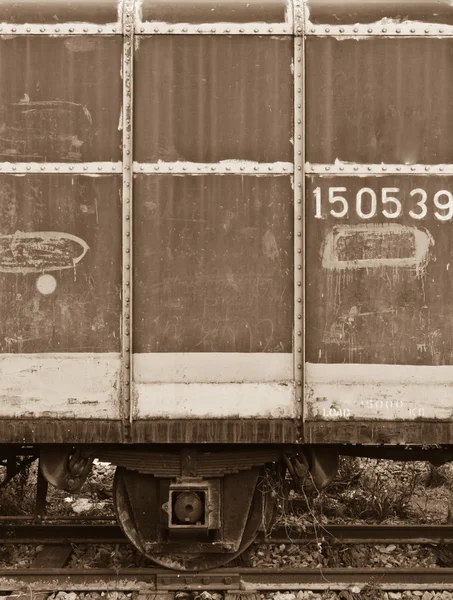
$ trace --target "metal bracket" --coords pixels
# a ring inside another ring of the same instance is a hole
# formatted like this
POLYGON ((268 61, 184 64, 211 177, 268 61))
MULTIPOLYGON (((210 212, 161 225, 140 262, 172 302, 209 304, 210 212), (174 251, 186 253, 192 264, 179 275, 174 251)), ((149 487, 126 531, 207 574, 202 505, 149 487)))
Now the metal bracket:
POLYGON ((240 589, 241 585, 240 575, 237 573, 219 574, 214 572, 207 575, 199 575, 195 574, 185 575, 167 573, 163 575, 159 574, 156 575, 156 590, 207 590, 211 589, 216 590, 223 590, 240 589))
POLYGON ((287 175, 293 173, 293 163, 286 162, 260 163, 252 161, 242 160, 227 160, 217 163, 172 162, 143 163, 133 162, 133 172, 146 174, 153 173, 188 174, 251 174, 255 175, 262 174, 266 174, 270 175, 281 174, 287 175))
POLYGON ((191 35, 195 34, 216 35, 292 35, 292 26, 288 23, 202 23, 198 24, 182 23, 169 24, 171 23, 157 22, 136 22, 136 34, 150 34, 154 35, 165 34, 170 34, 175 35, 180 34, 191 35))
POLYGON ((44 24, 28 24, 0 23, 0 35, 92 35, 103 35, 122 34, 122 23, 113 23, 100 25, 87 23, 78 23, 44 24))
POLYGON ((64 163, 60 162, 52 163, 22 162, 4 162, 0 163, 0 173, 14 174, 33 173, 50 173, 73 174, 100 174, 121 173, 122 164, 119 160, 118 162, 96 162, 74 163, 64 163))

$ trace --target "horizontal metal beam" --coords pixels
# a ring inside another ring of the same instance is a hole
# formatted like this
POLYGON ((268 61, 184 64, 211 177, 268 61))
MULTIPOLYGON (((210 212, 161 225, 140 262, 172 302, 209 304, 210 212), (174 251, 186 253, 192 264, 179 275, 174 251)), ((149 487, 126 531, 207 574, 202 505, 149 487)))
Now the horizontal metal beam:
POLYGON ((134 161, 133 168, 134 173, 155 173, 186 174, 206 174, 210 173, 223 174, 266 174, 270 175, 275 174, 291 174, 294 169, 293 163, 287 162, 260 163, 251 161, 241 160, 228 160, 215 163, 174 162, 140 163, 134 161))
POLYGON ((253 23, 202 23, 198 24, 180 23, 171 24, 164 22, 139 22, 135 24, 135 34, 188 34, 229 35, 292 35, 292 23, 265 23, 261 22, 253 23))
POLYGON ((72 174, 78 173, 87 174, 97 174, 116 173, 121 174, 122 168, 122 164, 119 160, 118 162, 97 162, 75 163, 64 163, 58 162, 54 163, 20 162, 16 163, 12 162, 6 162, 0 163, 0 173, 11 174, 44 173, 59 173, 63 174, 67 173, 72 174))
POLYGON ((406 21, 402 23, 394 22, 386 23, 384 20, 380 22, 367 24, 347 24, 349 25, 316 24, 306 21, 305 26, 305 33, 309 36, 360 37, 361 36, 372 37, 376 36, 381 37, 387 37, 391 36, 400 37, 404 36, 417 37, 453 37, 453 25, 447 25, 410 21, 406 21))
POLYGON ((413 164, 409 165, 403 164, 357 164, 337 161, 333 164, 314 164, 307 162, 305 165, 305 171, 307 175, 312 174, 335 175, 356 175, 360 176, 371 175, 405 174, 418 175, 453 175, 453 164, 413 164))
POLYGON ((0 34, 3 35, 92 35, 103 35, 122 34, 123 29, 121 23, 100 24, 82 23, 75 23, 43 24, 28 24, 0 23, 0 34))

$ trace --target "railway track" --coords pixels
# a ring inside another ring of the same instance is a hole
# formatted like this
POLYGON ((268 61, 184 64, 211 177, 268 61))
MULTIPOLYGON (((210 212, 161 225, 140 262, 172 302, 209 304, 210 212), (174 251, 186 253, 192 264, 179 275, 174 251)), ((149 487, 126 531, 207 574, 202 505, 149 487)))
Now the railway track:
MULTIPOLYGON (((102 543, 121 544, 127 541, 118 526, 107 523, 85 524, 81 518, 62 523, 48 523, 0 522, 0 544, 36 543, 45 546, 29 568, 14 568, 0 569, 0 591, 18 597, 49 593, 56 590, 75 591, 119 591, 168 594, 168 600, 172 600, 173 593, 178 590, 210 590, 223 591, 226 595, 249 594, 253 592, 293 590, 327 590, 338 591, 358 587, 374 586, 383 590, 453 590, 453 568, 284 568, 232 567, 197 573, 170 571, 159 568, 95 569, 66 568, 74 544, 91 544, 102 543)), ((260 541, 270 543, 309 543, 323 539, 333 543, 357 544, 414 543, 453 543, 453 525, 330 525, 319 529, 296 533, 280 528, 260 541)))

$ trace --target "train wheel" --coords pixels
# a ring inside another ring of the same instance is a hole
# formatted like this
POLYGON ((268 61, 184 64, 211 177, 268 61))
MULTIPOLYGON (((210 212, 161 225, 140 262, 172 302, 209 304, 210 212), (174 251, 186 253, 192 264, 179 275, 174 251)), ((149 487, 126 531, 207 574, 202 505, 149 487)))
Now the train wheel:
POLYGON ((191 482, 189 488, 183 491, 184 483, 172 484, 171 480, 140 473, 119 467, 116 472, 114 483, 114 502, 118 520, 125 534, 137 549, 151 560, 165 567, 178 570, 197 571, 215 568, 226 564, 244 552, 254 540, 260 528, 270 526, 274 513, 275 501, 270 489, 265 483, 269 478, 269 473, 259 469, 252 469, 214 480, 200 481, 199 486, 212 487, 213 493, 207 493, 208 503, 204 508, 202 492, 196 490, 196 483, 191 482), (172 502, 173 485, 181 487, 172 502), (211 512, 210 523, 202 515, 211 512), (172 503, 173 516, 168 503, 172 503), (181 524, 172 524, 179 519, 181 524), (190 522, 186 527, 184 521, 190 522))

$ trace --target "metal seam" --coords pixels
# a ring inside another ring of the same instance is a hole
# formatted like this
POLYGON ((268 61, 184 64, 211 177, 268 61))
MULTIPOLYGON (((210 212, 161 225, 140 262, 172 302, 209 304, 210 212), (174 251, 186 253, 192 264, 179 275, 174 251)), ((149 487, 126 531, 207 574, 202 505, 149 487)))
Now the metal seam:
POLYGON ((103 35, 122 34, 122 23, 101 24, 83 23, 69 23, 49 24, 28 24, 0 23, 0 35, 103 35))
POLYGON ((225 174, 280 174, 287 175, 293 173, 294 168, 293 163, 286 162, 261 163, 242 160, 233 160, 214 163, 174 162, 140 163, 133 162, 133 173, 162 173, 185 174, 204 174, 208 173, 225 174))
POLYGON ((85 174, 107 174, 116 173, 120 174, 122 169, 122 161, 116 162, 96 162, 74 163, 63 163, 57 162, 53 163, 21 162, 4 162, 0 163, 0 174, 3 173, 7 174, 38 173, 85 174))
POLYGON ((338 161, 333 164, 314 164, 307 162, 305 165, 306 174, 341 175, 384 175, 389 174, 446 175, 453 174, 453 164, 414 164, 410 165, 404 164, 365 164, 343 163, 338 161))
POLYGON ((292 28, 290 23, 265 23, 261 22, 253 23, 201 23, 197 24, 183 23, 175 23, 159 22, 136 22, 136 34, 150 34, 154 35, 165 34, 171 34, 175 35, 182 34, 191 35, 196 34, 219 35, 292 35, 292 28))
POLYGON ((126 408, 125 422, 131 424, 133 415, 132 388, 132 279, 132 216, 133 158, 132 154, 133 120, 133 68, 134 26, 133 22, 134 0, 125 0, 123 7, 123 64, 122 68, 123 84, 123 185, 122 237, 123 245, 122 268, 122 329, 121 333, 122 347, 122 390, 123 404, 126 408))
POLYGON ((352 37, 362 36, 371 37, 401 37, 405 36, 414 37, 453 37, 453 25, 447 25, 432 23, 427 23, 416 21, 406 21, 402 23, 395 22, 390 19, 384 20, 376 23, 364 24, 345 24, 341 25, 323 24, 313 24, 307 19, 305 28, 307 36, 332 36, 339 37, 343 36, 352 37))
MULTIPOLYGON (((294 337, 293 342, 294 364, 295 394, 297 413, 300 418, 300 431, 303 431, 303 391, 304 361, 304 326, 305 320, 304 307, 305 303, 304 284, 305 270, 303 244, 304 246, 304 174, 303 170, 304 160, 304 71, 303 36, 296 36, 294 40, 294 337)), ((295 21, 295 29, 301 25, 295 21)))

